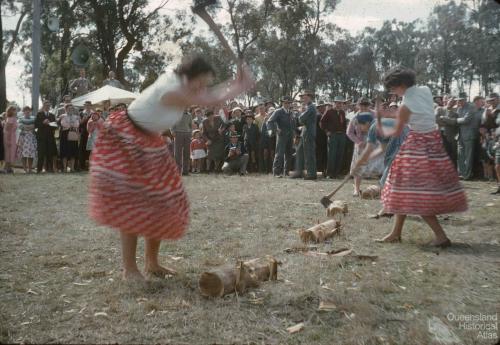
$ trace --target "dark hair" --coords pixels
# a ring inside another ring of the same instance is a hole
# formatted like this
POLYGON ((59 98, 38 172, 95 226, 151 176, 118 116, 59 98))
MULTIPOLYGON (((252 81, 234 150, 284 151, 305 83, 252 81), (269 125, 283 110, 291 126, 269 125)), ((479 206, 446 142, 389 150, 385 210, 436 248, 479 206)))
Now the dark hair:
POLYGON ((175 73, 181 76, 186 76, 189 81, 201 75, 206 74, 210 74, 215 75, 215 72, 212 66, 208 63, 202 58, 198 56, 194 56, 196 57, 189 58, 184 61, 176 68, 175 73))
POLYGON ((401 66, 396 66, 387 71, 385 75, 383 80, 384 86, 388 89, 399 86, 403 86, 410 87, 416 84, 416 73, 412 69, 401 66))
POLYGON ((481 99, 484 99, 484 97, 480 96, 475 96, 473 100, 473 102, 475 102, 481 99))
POLYGON ((208 110, 206 110, 205 115, 207 117, 212 116, 210 115, 214 115, 214 111, 210 109, 208 110))

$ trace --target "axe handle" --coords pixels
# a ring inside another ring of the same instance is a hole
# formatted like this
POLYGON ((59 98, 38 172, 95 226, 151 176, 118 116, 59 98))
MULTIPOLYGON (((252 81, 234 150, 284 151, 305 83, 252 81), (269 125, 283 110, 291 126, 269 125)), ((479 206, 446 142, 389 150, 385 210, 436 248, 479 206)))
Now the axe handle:
POLYGON ((204 20, 217 37, 224 48, 229 55, 236 63, 238 65, 241 63, 231 48, 228 42, 212 18, 207 12, 205 8, 199 9, 193 12, 198 15, 202 19, 204 20))
POLYGON ((329 200, 330 199, 345 185, 352 176, 349 173, 343 180, 340 184, 340 185, 335 188, 331 193, 326 196, 329 200))

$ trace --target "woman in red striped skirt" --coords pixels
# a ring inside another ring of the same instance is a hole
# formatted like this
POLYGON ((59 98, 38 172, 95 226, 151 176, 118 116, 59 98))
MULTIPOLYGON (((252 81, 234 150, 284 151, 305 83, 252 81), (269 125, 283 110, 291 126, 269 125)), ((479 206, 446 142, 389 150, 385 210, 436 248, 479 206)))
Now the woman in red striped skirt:
POLYGON ((434 232, 436 238, 429 244, 439 247, 446 247, 452 244, 438 221, 437 215, 458 212, 463 212, 467 210, 467 201, 457 173, 452 163, 445 152, 441 137, 436 125, 431 91, 427 86, 415 86, 416 76, 413 70, 398 66, 389 71, 384 78, 385 87, 399 96, 403 96, 403 100, 397 116, 396 132, 392 135, 399 136, 407 123, 411 130, 391 166, 386 183, 383 188, 381 197, 385 212, 396 214, 395 222, 391 233, 377 241, 382 242, 397 242, 401 241, 401 235, 406 215, 420 215, 434 232))
POLYGON ((200 58, 196 57, 184 62, 173 72, 160 76, 156 82, 145 90, 129 107, 127 111, 121 111, 110 114, 98 135, 91 158, 90 177, 90 196, 89 209, 90 215, 97 223, 111 227, 120 231, 121 239, 123 267, 123 277, 128 280, 133 279, 145 279, 137 267, 136 258, 137 237, 145 236, 145 273, 162 276, 176 272, 159 265, 158 257, 161 240, 175 240, 182 237, 188 225, 189 205, 176 164, 169 151, 165 139, 160 135, 179 120, 184 110, 193 104, 204 106, 214 106, 234 97, 253 86, 253 82, 249 69, 241 65, 236 79, 208 89, 214 75, 212 67, 200 58))

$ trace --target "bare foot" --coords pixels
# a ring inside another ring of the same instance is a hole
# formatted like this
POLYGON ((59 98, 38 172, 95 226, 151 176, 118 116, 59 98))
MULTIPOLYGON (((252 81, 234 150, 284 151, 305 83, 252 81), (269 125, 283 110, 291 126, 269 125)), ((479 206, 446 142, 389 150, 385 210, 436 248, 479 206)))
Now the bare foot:
POLYGON ((429 243, 430 246, 444 248, 451 246, 451 241, 447 238, 443 239, 436 239, 429 243))
POLYGON ((391 234, 385 236, 384 238, 380 239, 375 239, 375 242, 384 243, 392 243, 401 242, 401 236, 399 235, 395 235, 391 233, 391 234))
POLYGON ((124 280, 128 282, 144 282, 145 280, 144 276, 137 270, 131 271, 125 271, 125 269, 122 276, 123 280, 124 280))
POLYGON ((177 273, 175 270, 167 267, 163 267, 163 266, 156 264, 158 265, 147 265, 145 268, 145 272, 149 275, 155 276, 158 277, 163 278, 167 275, 176 275, 177 273))

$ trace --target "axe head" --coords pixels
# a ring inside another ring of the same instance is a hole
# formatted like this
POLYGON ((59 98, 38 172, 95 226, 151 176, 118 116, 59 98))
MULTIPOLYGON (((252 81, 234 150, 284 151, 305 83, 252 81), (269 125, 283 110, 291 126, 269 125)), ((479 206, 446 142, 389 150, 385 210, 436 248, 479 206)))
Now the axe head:
POLYGON ((322 204, 324 208, 328 208, 332 202, 327 196, 323 196, 325 197, 321 198, 320 203, 322 204))
POLYGON ((216 0, 194 0, 194 3, 192 7, 192 11, 195 13, 199 12, 199 11, 203 10, 208 6, 214 5, 216 2, 216 0))

